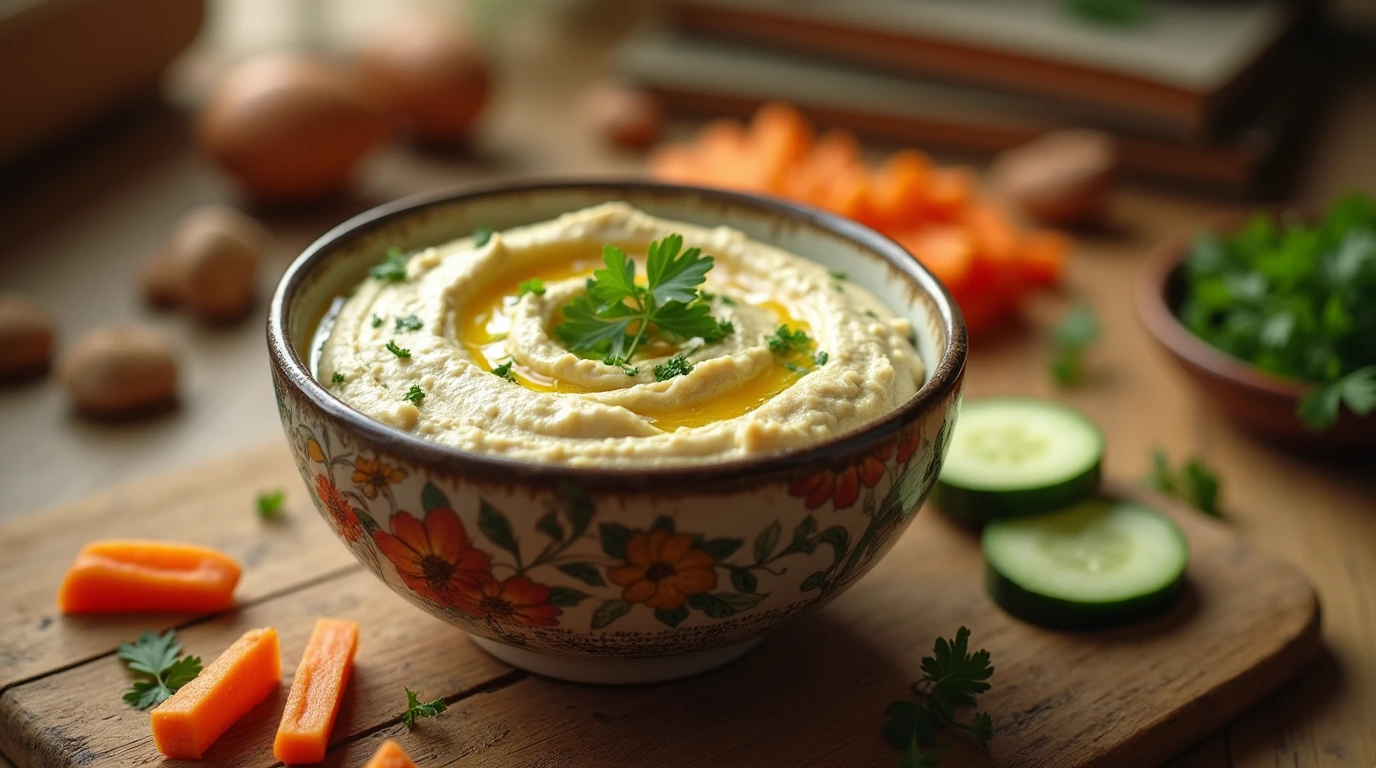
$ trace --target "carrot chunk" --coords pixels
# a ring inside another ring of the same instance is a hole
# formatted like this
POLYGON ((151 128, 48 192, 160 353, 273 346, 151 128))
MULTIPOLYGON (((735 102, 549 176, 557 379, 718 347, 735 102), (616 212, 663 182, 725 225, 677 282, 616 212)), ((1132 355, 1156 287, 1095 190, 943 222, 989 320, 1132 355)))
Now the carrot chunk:
POLYGON ((1070 245, 1069 240, 1064 234, 1052 231, 1037 231, 1029 234, 1025 239, 1022 256, 1022 268, 1024 276, 1031 284, 1049 286, 1058 283, 1064 271, 1070 245))
POLYGON ((932 217, 949 220, 955 218, 971 200, 974 194, 974 180, 970 171, 962 166, 933 169, 929 176, 924 202, 924 211, 932 217))
POLYGON ((274 742, 274 756, 285 764, 303 764, 321 762, 325 757, 328 741, 352 667, 358 639, 358 625, 354 621, 319 618, 297 670, 274 742))
POLYGON ((913 231, 893 234, 894 239, 898 242, 939 280, 953 291, 967 283, 974 264, 973 242, 968 232, 956 225, 932 224, 913 231))
POLYGON ((171 612, 209 612, 227 609, 233 605, 233 592, 242 571, 233 559, 211 548, 185 543, 139 540, 105 540, 88 543, 81 551, 65 576, 58 595, 59 610, 66 614, 150 611, 171 612))
POLYGON ((364 768, 418 768, 415 764, 396 742, 387 739, 378 749, 364 768))
POLYGON ((152 711, 151 723, 156 749, 166 757, 176 759, 198 759, 222 733, 269 695, 280 684, 281 664, 277 631, 271 628, 248 630, 199 675, 152 711))
POLYGON ((895 152, 879 167, 874 175, 871 190, 871 204, 879 221, 888 226, 901 226, 911 224, 920 213, 929 176, 932 170, 929 158, 919 150, 908 149, 895 152))

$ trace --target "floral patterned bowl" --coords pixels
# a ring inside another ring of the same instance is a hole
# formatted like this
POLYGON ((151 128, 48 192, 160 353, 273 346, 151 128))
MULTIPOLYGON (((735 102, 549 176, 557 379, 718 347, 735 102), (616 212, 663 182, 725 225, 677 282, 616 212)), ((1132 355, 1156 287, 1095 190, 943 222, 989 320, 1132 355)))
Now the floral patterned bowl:
POLYGON ((273 298, 267 330, 273 379, 284 430, 320 513, 359 560, 402 597, 464 630, 483 648, 504 661, 545 675, 583 682, 624 683, 672 679, 724 664, 756 646, 768 630, 838 595, 872 566, 911 521, 940 468, 962 388, 967 339, 962 319, 945 289, 899 246, 864 226, 821 211, 737 193, 639 182, 556 182, 492 186, 401 200, 355 217, 319 239, 288 269, 273 298), (610 200, 620 200, 665 218, 732 227, 840 271, 912 320, 928 380, 912 399, 879 421, 811 448, 785 455, 687 468, 617 470, 538 465, 461 452, 414 437, 358 414, 315 380, 308 362, 318 344, 317 325, 331 303, 358 283, 391 245, 415 248, 464 236, 480 225, 504 228, 539 221, 610 200))

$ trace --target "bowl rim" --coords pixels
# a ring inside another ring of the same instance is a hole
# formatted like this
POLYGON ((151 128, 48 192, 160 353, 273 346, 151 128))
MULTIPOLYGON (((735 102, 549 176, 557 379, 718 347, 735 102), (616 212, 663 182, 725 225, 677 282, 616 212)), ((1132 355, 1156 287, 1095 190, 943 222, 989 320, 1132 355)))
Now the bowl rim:
POLYGON ((796 473, 800 468, 840 462, 888 438, 957 391, 962 381, 969 342, 962 314, 946 288, 899 244, 874 229, 831 212, 771 197, 699 186, 617 178, 576 179, 560 178, 508 180, 473 184, 412 195, 374 207, 344 221, 315 240, 287 268, 274 291, 267 318, 267 339, 271 366, 318 411, 346 430, 422 466, 495 481, 555 483, 590 489, 644 490, 707 489, 796 473), (573 467, 566 464, 527 461, 465 451, 418 437, 364 415, 328 391, 313 375, 290 342, 286 326, 289 304, 316 268, 337 247, 377 229, 432 208, 490 197, 569 190, 601 191, 609 201, 633 194, 690 196, 776 218, 796 221, 849 241, 881 257, 927 297, 947 338, 929 377, 911 398, 880 418, 819 443, 792 452, 703 464, 672 465, 665 467, 573 467))
POLYGON ((1162 346, 1189 364, 1213 376, 1270 396, 1297 399, 1303 398, 1314 384, 1297 378, 1271 373, 1209 344, 1189 330, 1171 309, 1167 296, 1170 281, 1188 258, 1193 236, 1179 235, 1159 246, 1154 256, 1150 258, 1136 284, 1136 303, 1140 321, 1162 346))

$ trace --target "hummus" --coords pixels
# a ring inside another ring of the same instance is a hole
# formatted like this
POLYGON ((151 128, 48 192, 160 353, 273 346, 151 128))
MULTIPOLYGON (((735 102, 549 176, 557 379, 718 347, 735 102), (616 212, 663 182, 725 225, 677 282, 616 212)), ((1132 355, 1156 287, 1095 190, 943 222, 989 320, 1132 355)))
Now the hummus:
POLYGON ((480 247, 470 237, 420 251, 405 264, 405 280, 366 279, 329 320, 316 371, 321 382, 345 402, 370 417, 423 438, 465 451, 531 461, 607 467, 642 467, 706 463, 786 452, 815 444, 879 418, 913 396, 925 377, 907 319, 895 317, 874 295, 820 266, 727 228, 709 228, 651 217, 623 203, 611 203, 494 234, 480 247), (603 244, 615 244, 636 260, 642 277, 647 244, 674 232, 716 260, 701 288, 714 316, 734 329, 719 340, 643 344, 632 363, 637 373, 569 352, 554 331, 566 307, 602 263, 603 244), (807 333, 812 343, 805 353, 788 356, 771 350, 768 340, 782 324, 807 333), (693 365, 687 374, 657 382, 653 368, 680 353, 693 365), (522 282, 540 279, 544 293, 519 290, 522 282))

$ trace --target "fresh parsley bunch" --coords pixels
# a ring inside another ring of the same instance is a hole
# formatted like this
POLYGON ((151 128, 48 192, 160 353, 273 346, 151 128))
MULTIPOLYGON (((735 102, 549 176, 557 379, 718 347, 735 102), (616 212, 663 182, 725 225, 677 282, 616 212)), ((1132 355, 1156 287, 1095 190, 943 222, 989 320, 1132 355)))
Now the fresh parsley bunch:
POLYGON ((716 341, 732 330, 729 324, 714 319, 698 288, 713 265, 713 257, 702 255, 700 248, 683 249, 682 235, 672 234, 650 244, 647 255, 645 287, 636 283, 636 263, 617 246, 604 246, 603 257, 605 268, 596 270, 587 284, 587 291, 574 298, 563 310, 564 321, 555 326, 555 334, 571 351, 602 358, 611 365, 624 365, 631 360, 642 343, 657 336, 680 342, 697 337, 709 342, 716 341))
POLYGON ((1353 194, 1337 199, 1317 225, 1275 221, 1264 215, 1255 216, 1239 233, 1228 237, 1205 235, 1196 239, 1183 271, 1187 292, 1179 311, 1180 320, 1195 334, 1216 348, 1277 374, 1317 384, 1301 403, 1297 415, 1317 431, 1333 425, 1343 404, 1359 415, 1376 409, 1376 207, 1368 196, 1353 194))

